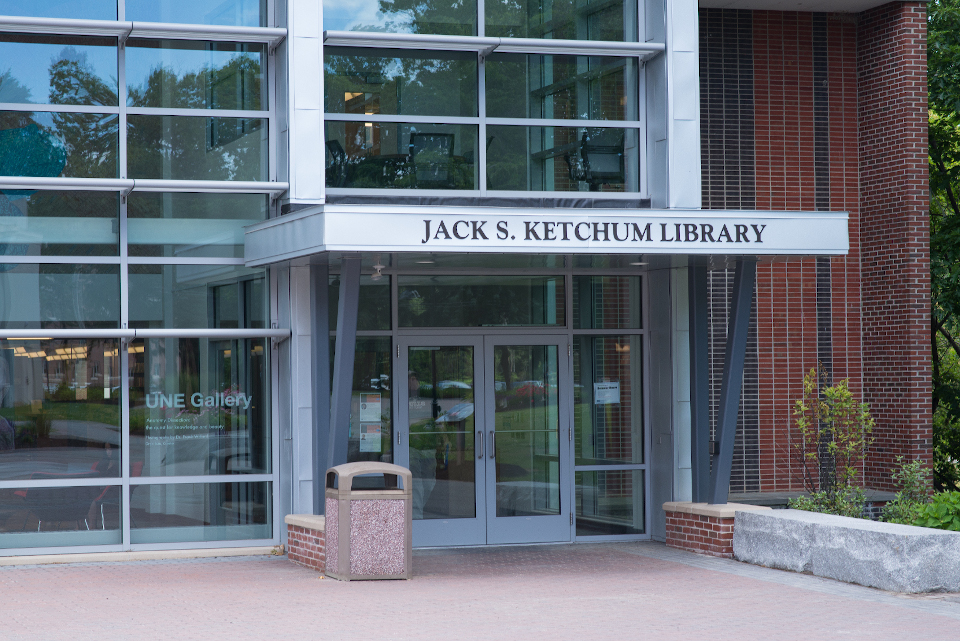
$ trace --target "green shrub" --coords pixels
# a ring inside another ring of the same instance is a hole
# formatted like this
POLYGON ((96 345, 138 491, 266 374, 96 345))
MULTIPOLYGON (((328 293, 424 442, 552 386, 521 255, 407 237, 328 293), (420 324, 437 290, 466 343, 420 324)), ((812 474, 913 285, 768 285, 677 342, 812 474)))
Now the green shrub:
POLYGON ((860 471, 866 451, 872 441, 870 437, 874 424, 867 405, 856 401, 846 379, 829 386, 827 372, 820 368, 810 370, 803 380, 803 397, 795 402, 793 414, 796 426, 794 448, 799 460, 803 483, 808 495, 789 501, 790 508, 862 518, 865 498, 860 471))
POLYGON ((935 494, 931 502, 920 507, 912 524, 917 526, 955 531, 960 531, 960 492, 954 491, 935 494))
POLYGON ((892 472, 893 479, 898 482, 900 489, 897 493, 895 499, 887 504, 883 509, 882 520, 894 523, 913 524, 921 508, 929 501, 930 483, 930 470, 924 466, 920 459, 904 464, 904 457, 897 456, 897 469, 892 472))
POLYGON ((858 518, 863 518, 865 502, 865 494, 863 489, 859 487, 849 487, 831 492, 825 491, 814 492, 807 496, 802 496, 788 500, 788 508, 858 518))

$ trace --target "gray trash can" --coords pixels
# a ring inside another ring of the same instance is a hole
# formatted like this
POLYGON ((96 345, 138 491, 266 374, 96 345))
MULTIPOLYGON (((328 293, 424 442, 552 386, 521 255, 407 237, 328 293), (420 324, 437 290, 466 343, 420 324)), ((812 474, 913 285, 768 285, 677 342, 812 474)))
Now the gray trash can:
POLYGON ((409 579, 411 575, 412 533, 412 474, 408 469, 392 464, 376 462, 355 462, 332 467, 326 473, 325 505, 326 557, 326 575, 342 580, 409 579), (384 489, 361 489, 353 487, 356 476, 382 474, 384 479, 384 489), (402 488, 398 488, 398 479, 402 479, 402 488))

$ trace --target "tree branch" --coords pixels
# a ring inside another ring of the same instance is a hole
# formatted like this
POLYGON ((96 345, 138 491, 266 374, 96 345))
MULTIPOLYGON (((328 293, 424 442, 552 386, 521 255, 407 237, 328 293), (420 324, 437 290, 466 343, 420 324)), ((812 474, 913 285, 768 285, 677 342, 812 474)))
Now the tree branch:
POLYGON ((960 345, 950 334, 942 325, 939 329, 939 331, 948 341, 957 355, 960 356, 960 345))
POLYGON ((936 142, 930 140, 930 149, 933 153, 935 165, 945 177, 945 185, 948 198, 955 215, 960 216, 960 207, 954 194, 947 170, 938 150, 936 142))

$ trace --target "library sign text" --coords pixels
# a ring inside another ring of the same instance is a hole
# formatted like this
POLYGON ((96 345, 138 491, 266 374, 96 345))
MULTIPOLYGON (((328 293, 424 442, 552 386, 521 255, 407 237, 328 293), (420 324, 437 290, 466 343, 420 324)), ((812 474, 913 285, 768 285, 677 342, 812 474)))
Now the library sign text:
POLYGON ((766 224, 715 223, 660 223, 563 221, 523 221, 512 230, 508 220, 479 220, 423 219, 424 233, 420 244, 428 244, 438 240, 487 241, 492 239, 517 241, 518 235, 524 241, 553 241, 632 242, 721 243, 762 243, 766 224))

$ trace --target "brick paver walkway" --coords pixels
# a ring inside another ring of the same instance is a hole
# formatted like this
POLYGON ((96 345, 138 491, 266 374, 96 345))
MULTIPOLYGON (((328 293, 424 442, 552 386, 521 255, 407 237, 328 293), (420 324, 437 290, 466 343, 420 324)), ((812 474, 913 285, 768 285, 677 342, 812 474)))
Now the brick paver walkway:
POLYGON ((414 562, 415 578, 409 581, 339 583, 288 562, 285 556, 0 568, 2 598, 0 640, 219 639, 361 639, 380 640, 567 639, 668 639, 743 640, 922 639, 926 641, 960 639, 960 598, 947 595, 912 597, 675 551, 656 543, 576 545, 417 551, 414 562))

